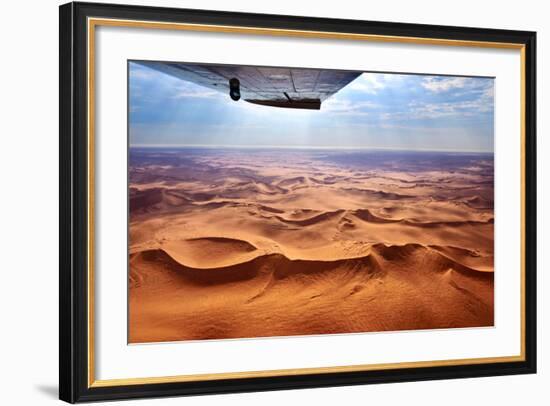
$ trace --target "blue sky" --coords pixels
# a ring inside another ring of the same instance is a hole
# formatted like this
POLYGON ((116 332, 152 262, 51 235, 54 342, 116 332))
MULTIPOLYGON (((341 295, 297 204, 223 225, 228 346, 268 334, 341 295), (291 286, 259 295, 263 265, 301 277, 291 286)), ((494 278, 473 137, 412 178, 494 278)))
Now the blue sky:
POLYGON ((494 125, 494 80, 487 78, 467 78, 461 77, 365 73, 323 103, 320 111, 278 108, 254 105, 243 101, 234 102, 225 94, 181 80, 130 62, 129 72, 130 97, 129 104, 130 144, 134 146, 157 145, 202 145, 352 148, 377 148, 492 152, 494 125))

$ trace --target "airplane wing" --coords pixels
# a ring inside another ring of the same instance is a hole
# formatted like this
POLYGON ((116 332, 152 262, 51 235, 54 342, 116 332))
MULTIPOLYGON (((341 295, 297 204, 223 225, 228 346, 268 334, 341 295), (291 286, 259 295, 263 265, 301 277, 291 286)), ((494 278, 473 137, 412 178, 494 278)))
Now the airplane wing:
POLYGON ((235 101, 242 99, 251 103, 268 106, 278 107, 319 110, 323 101, 337 92, 359 76, 362 72, 301 68, 260 67, 179 63, 174 62, 136 61, 136 63, 193 83, 228 94, 235 101))

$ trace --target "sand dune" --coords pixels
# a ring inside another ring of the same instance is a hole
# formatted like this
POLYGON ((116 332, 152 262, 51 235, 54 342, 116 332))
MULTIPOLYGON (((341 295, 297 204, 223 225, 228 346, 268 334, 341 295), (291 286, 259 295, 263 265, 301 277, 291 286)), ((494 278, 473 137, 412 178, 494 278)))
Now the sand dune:
POLYGON ((400 222, 403 220, 399 219, 394 219, 377 216, 367 209, 359 209, 352 212, 353 215, 362 220, 367 222, 378 223, 393 223, 400 222))
POLYGON ((343 192, 344 191, 351 193, 362 195, 366 195, 373 198, 379 198, 387 200, 397 200, 410 199, 415 196, 403 194, 390 192, 386 192, 381 190, 363 189, 357 188, 343 188, 343 192))
POLYGON ((430 247, 456 262, 475 269, 475 270, 487 272, 493 272, 493 267, 494 259, 493 255, 481 255, 479 252, 457 247, 448 246, 444 247, 435 245, 430 247))
POLYGON ((493 209, 493 203, 492 199, 487 199, 476 195, 466 200, 464 203, 473 208, 482 209, 493 209))
POLYGON ((494 224, 492 163, 487 157, 451 155, 448 160, 429 157, 392 160, 389 154, 386 161, 377 156, 354 163, 350 154, 277 151, 268 150, 246 155, 238 151, 209 151, 198 154, 131 151, 130 183, 129 306, 129 338, 132 343, 197 339, 209 339, 487 326, 493 325, 494 253, 494 224))
POLYGON ((227 338, 306 334, 357 332, 429 328, 480 326, 491 324, 493 316, 493 272, 482 272, 463 265, 427 247, 412 244, 405 246, 374 245, 371 253, 362 257, 331 261, 291 260, 280 254, 261 255, 249 261, 225 267, 198 269, 182 264, 162 250, 143 251, 132 256, 130 313, 134 314, 130 331, 131 342, 142 342, 205 338, 227 338), (155 328, 142 328, 152 321, 155 328), (159 302, 158 295, 162 295, 163 300, 159 302))
POLYGON ((161 243, 163 251, 178 261, 183 262, 188 265, 200 268, 218 267, 246 260, 252 258, 257 250, 255 246, 246 241, 235 239, 219 237, 204 237, 184 240, 178 240, 168 241, 161 243), (206 251, 209 255, 204 255, 206 251))
POLYGON ((342 210, 337 210, 330 212, 326 212, 316 215, 312 217, 299 220, 292 220, 286 219, 280 216, 274 216, 280 221, 290 224, 304 226, 308 226, 318 224, 325 221, 335 218, 342 215, 346 211, 342 210))

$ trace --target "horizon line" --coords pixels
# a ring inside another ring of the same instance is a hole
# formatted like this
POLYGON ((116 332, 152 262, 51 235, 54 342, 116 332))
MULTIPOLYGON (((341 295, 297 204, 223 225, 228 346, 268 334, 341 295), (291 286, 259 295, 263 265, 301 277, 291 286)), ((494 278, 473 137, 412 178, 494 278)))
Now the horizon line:
POLYGON ((212 149, 216 148, 237 149, 292 149, 315 150, 374 150, 397 151, 431 152, 444 152, 467 153, 490 153, 494 154, 494 150, 475 150, 443 149, 439 149, 396 147, 383 147, 361 146, 353 147, 331 146, 304 146, 282 145, 251 145, 247 144, 243 145, 227 144, 143 144, 129 144, 129 148, 197 148, 212 149))

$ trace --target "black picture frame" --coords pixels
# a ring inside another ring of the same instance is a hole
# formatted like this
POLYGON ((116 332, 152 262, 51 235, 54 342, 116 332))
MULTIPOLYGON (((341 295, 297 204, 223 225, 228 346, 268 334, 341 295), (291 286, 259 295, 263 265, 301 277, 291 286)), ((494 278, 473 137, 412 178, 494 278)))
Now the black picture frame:
POLYGON ((59 357, 59 398, 68 402, 75 402, 154 397, 243 392, 442 379, 536 373, 536 32, 333 19, 135 6, 76 2, 60 6, 60 32, 59 36, 60 62, 60 104, 59 108, 60 140, 59 180, 60 184, 59 228, 60 232, 59 307, 60 326, 59 357), (95 387, 89 383, 89 355, 88 351, 89 329, 87 268, 88 264, 88 227, 87 128, 88 122, 87 91, 87 21, 88 17, 265 28, 274 29, 377 35, 385 36, 519 44, 523 47, 524 57, 524 203, 524 305, 524 359, 519 361, 361 371, 199 381, 154 383, 95 387))

